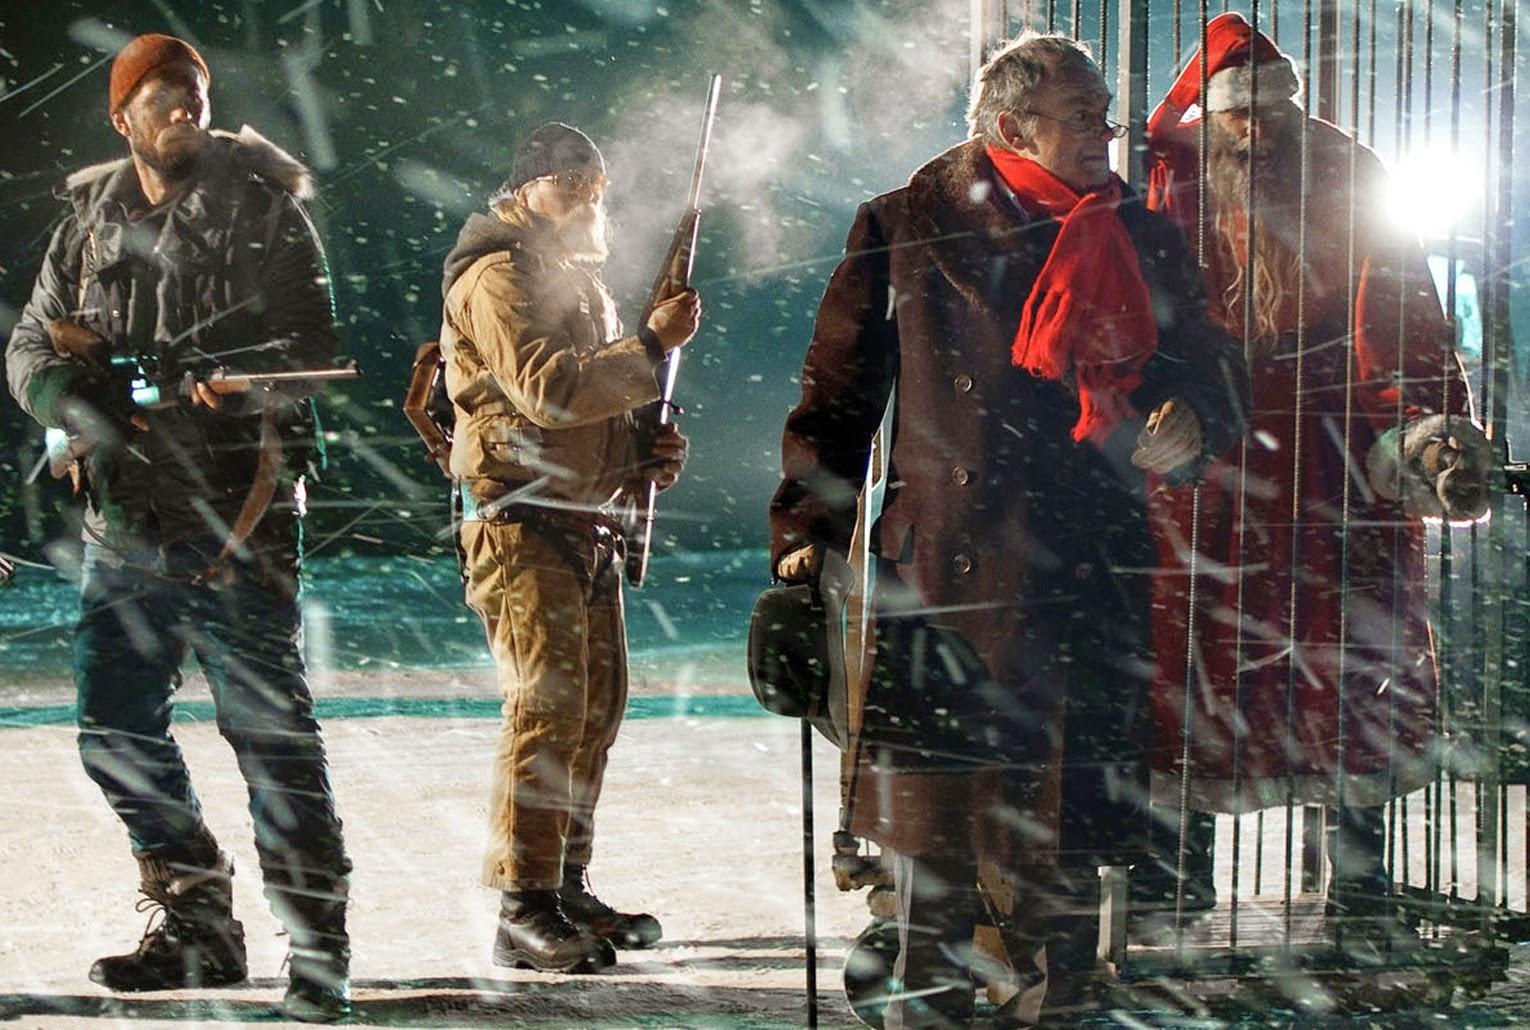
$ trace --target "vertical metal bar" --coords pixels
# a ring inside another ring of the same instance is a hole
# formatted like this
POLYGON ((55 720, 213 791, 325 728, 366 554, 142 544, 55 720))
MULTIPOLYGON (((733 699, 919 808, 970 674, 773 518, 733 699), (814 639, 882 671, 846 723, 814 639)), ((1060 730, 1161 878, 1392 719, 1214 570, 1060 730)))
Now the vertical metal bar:
MULTIPOLYGON (((1440 582, 1439 623, 1435 629, 1437 679, 1435 732, 1442 741, 1451 726, 1457 659, 1455 654, 1457 621, 1455 594, 1457 575, 1454 550, 1454 532, 1448 520, 1440 526, 1440 582)), ((1463 0, 1453 0, 1450 51, 1450 87, 1449 152, 1453 161, 1460 156, 1462 30, 1464 17, 1463 0)), ((1452 221, 1447 238, 1445 314, 1453 349, 1460 345, 1460 330, 1457 315, 1457 286, 1460 273, 1458 228, 1452 221)), ((1441 904, 1442 889, 1440 804, 1445 784, 1444 771, 1437 769, 1435 776, 1434 841, 1429 889, 1432 903, 1441 904)), ((1450 385, 1456 372, 1453 352, 1447 352, 1442 357, 1442 371, 1440 411, 1450 411, 1450 385)))
POLYGON ((1008 31, 1008 9, 1007 0, 971 0, 970 12, 969 62, 971 74, 970 78, 974 80, 985 61, 989 50, 995 42, 1004 38, 1008 31))
POLYGON ((1148 73, 1148 0, 1121 0, 1118 56, 1118 120, 1128 127, 1128 135, 1115 143, 1123 150, 1118 150, 1118 173, 1130 184, 1145 187, 1144 163, 1148 73))
MULTIPOLYGON (((1510 279, 1512 272, 1513 177, 1517 24, 1517 0, 1500 0, 1498 81, 1489 80, 1488 96, 1495 101, 1497 120, 1496 148, 1491 141, 1486 153, 1493 154, 1497 186, 1491 232, 1485 236, 1491 297, 1492 332, 1483 334, 1485 412, 1496 462, 1501 469, 1508 461, 1506 436, 1511 353, 1510 279)), ((1496 788, 1501 779, 1503 690, 1505 682, 1505 659, 1507 534, 1512 502, 1509 494, 1499 493, 1494 499, 1492 519, 1488 522, 1485 609, 1486 632, 1483 686, 1483 738, 1490 752, 1486 757, 1485 787, 1496 788)), ((1492 869, 1489 895, 1496 894, 1497 870, 1492 869)), ((1488 803, 1497 807, 1497 790, 1490 788, 1488 803)), ((1496 841, 1488 841, 1490 855, 1497 852, 1496 841)), ((1489 824, 1496 837, 1497 818, 1489 824)), ((1490 929, 1486 912, 1484 930, 1490 929)))
POLYGON ((1424 890, 1431 894, 1435 893, 1433 870, 1433 866, 1437 857, 1433 839, 1435 819, 1431 805, 1436 794, 1432 784, 1426 783, 1423 789, 1422 807, 1424 826, 1423 840, 1424 854, 1424 890))
POLYGON ((1366 142, 1374 149, 1376 141, 1377 69, 1376 27, 1377 23, 1377 0, 1369 0, 1368 37, 1368 85, 1367 89, 1368 105, 1368 129, 1366 142))
POLYGON ((1507 907, 1508 835, 1508 788, 1506 784, 1500 783, 1498 790, 1498 806, 1499 816, 1497 849, 1498 855, 1495 874, 1498 884, 1497 906, 1507 907))
MULTIPOLYGON (((1294 834, 1295 780, 1289 760, 1295 743, 1290 736, 1297 724, 1295 696, 1300 644, 1297 589, 1300 578, 1301 538, 1304 515, 1300 486, 1304 459, 1303 422, 1305 414, 1304 377, 1306 353, 1306 271, 1297 276, 1296 323, 1296 345, 1292 412, 1291 549, 1289 556, 1286 629, 1288 646, 1285 731, 1287 735, 1285 818, 1284 947, 1289 953, 1293 934, 1292 877, 1294 834)), ((1303 92, 1299 155, 1298 268, 1305 270, 1307 263, 1307 244, 1309 152, 1306 123, 1309 96, 1303 92)), ((1250 160, 1249 236, 1245 299, 1245 339, 1251 331, 1255 257, 1254 162, 1250 160)), ((1258 63, 1250 63, 1250 123, 1255 121, 1258 85, 1258 63)), ((1304 74, 1310 73, 1310 30, 1304 40, 1304 74)), ((1251 22, 1256 33, 1259 27, 1258 2, 1254 0, 1251 22)))
MULTIPOLYGON (((1406 155, 1411 137, 1414 0, 1398 0, 1397 11, 1396 94, 1394 108, 1394 156, 1399 159, 1406 155)), ((1406 856, 1406 819, 1399 819, 1397 800, 1397 690, 1388 694, 1387 772, 1390 818, 1385 863, 1388 880, 1395 880, 1400 851, 1406 856), (1399 833, 1403 847, 1398 847, 1399 833)), ((1390 638, 1387 661, 1387 675, 1398 682, 1406 666, 1402 657, 1403 582, 1399 572, 1402 567, 1405 526, 1392 527, 1390 638)), ((1401 458, 1402 428, 1406 420, 1406 401, 1407 295, 1400 289, 1397 299, 1397 336, 1394 342, 1396 398, 1393 415, 1398 438, 1398 457, 1401 458)), ((1398 274, 1406 267, 1406 240, 1399 236, 1393 255, 1398 274)))
POLYGON ((1255 869, 1255 882, 1253 894, 1257 895, 1261 893, 1263 882, 1263 865, 1266 812, 1263 808, 1256 813, 1255 869))
POLYGON ((1077 40, 1081 38, 1082 28, 1081 24, 1082 18, 1082 0, 1072 0, 1071 19, 1071 34, 1073 39, 1077 40))
POLYGON ((1187 650, 1182 735, 1178 838, 1176 864, 1174 934, 1176 956, 1182 959, 1184 948, 1184 912, 1187 841, 1189 830, 1189 787, 1191 772, 1191 745, 1194 720, 1194 678, 1196 645, 1195 641, 1197 597, 1196 557, 1199 545, 1201 487, 1199 483, 1193 486, 1190 537, 1190 571, 1187 602, 1187 650))
POLYGON ((1302 805, 1301 893, 1314 893, 1319 889, 1325 827, 1324 808, 1318 805, 1302 805))
POLYGON ((1173 0, 1172 11, 1172 35, 1173 55, 1170 63, 1172 69, 1178 69, 1182 47, 1182 0, 1173 0))
MULTIPOLYGON (((1359 277, 1356 243, 1357 213, 1355 200, 1358 171, 1359 78, 1360 70, 1360 0, 1353 0, 1352 18, 1351 107, 1347 193, 1350 199, 1346 216, 1346 258, 1345 375, 1343 433, 1344 455, 1352 455, 1355 415, 1355 326, 1359 277)), ((1345 475, 1342 483, 1339 534, 1340 563, 1339 648, 1336 673, 1336 691, 1338 707, 1335 780, 1335 798, 1341 830, 1334 835, 1330 860, 1336 870, 1342 867, 1346 835, 1342 832, 1343 814, 1347 805, 1347 779, 1345 769, 1348 741, 1348 718, 1347 705, 1350 572, 1350 533, 1353 476, 1345 475)), ((1336 943, 1342 943, 1343 925, 1335 924, 1336 943)))
POLYGON ((1319 0, 1319 35, 1317 84, 1318 106, 1318 117, 1333 123, 1338 124, 1338 95, 1339 7, 1338 0, 1319 0))
POLYGON ((1109 60, 1109 15, 1111 0, 1100 0, 1099 7, 1099 53, 1098 62, 1103 72, 1106 68, 1109 60))

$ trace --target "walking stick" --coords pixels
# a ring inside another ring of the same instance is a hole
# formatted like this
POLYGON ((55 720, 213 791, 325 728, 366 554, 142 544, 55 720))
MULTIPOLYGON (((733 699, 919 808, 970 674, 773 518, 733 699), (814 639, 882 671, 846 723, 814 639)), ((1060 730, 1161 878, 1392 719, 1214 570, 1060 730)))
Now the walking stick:
POLYGON ((803 817, 803 877, 805 932, 805 961, 807 1004, 807 1028, 815 1030, 818 1024, 816 950, 816 915, 814 873, 814 845, 812 727, 805 717, 800 723, 803 817))

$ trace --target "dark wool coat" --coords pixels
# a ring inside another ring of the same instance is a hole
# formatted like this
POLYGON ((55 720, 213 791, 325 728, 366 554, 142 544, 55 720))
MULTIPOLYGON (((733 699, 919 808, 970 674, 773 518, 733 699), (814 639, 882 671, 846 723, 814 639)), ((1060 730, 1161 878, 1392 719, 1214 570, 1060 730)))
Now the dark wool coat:
MULTIPOLYGON (((788 418, 783 441, 784 478, 771 505, 772 558, 809 542, 847 551, 873 436, 892 403, 886 494, 870 538, 878 563, 874 595, 877 653, 859 738, 852 829, 906 854, 969 849, 1022 861, 1104 862, 1138 847, 1144 827, 1148 587, 1155 559, 1144 516, 1142 474, 1128 463, 1141 418, 1121 426, 1102 446, 1072 442, 1080 405, 1070 383, 1038 379, 1013 366, 1010 355, 1021 307, 1058 233, 1058 221, 1024 212, 999 180, 980 142, 968 141, 919 168, 907 186, 862 205, 823 299, 803 371, 803 398, 788 418)), ((1208 455, 1228 447, 1238 434, 1246 374, 1233 346, 1204 322, 1200 281, 1179 229, 1145 209, 1129 191, 1118 212, 1136 247, 1159 329, 1159 347, 1131 401, 1142 415, 1167 398, 1181 397, 1200 415, 1208 455)))
MULTIPOLYGON (((308 171, 296 160, 247 127, 238 136, 215 132, 199 158, 195 182, 168 207, 157 235, 130 214, 145 203, 130 159, 84 168, 66 181, 70 210, 54 233, 33 291, 6 349, 9 388, 24 410, 45 426, 79 429, 70 401, 110 408, 109 396, 126 405, 127 383, 97 383, 82 364, 55 354, 45 326, 52 320, 74 319, 110 343, 113 355, 147 354, 168 370, 205 367, 216 361, 243 372, 330 367, 337 344, 326 263, 314 228, 300 201, 312 191, 308 171)), ((259 406, 232 394, 219 413, 185 404, 143 413, 150 426, 123 447, 106 440, 87 454, 87 527, 110 544, 165 543, 210 535, 207 508, 226 525, 234 520, 251 487, 259 452, 259 406)), ((306 402, 286 405, 280 418, 289 440, 312 439, 306 402)))

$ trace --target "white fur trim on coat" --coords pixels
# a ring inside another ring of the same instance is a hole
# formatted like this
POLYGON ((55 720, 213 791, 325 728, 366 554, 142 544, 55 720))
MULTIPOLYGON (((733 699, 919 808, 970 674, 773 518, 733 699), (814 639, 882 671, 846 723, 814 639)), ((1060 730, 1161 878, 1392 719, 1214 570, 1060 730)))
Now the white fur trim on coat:
MULTIPOLYGON (((302 162, 272 142, 248 125, 243 125, 238 133, 212 129, 210 135, 238 143, 236 154, 252 173, 303 200, 311 199, 314 193, 314 183, 311 172, 302 162)), ((127 164, 131 158, 122 158, 85 167, 70 174, 65 181, 66 190, 73 191, 102 177, 127 164)))
MULTIPOLYGON (((1254 85, 1254 73, 1250 65, 1222 69, 1209 78, 1203 109, 1210 112, 1248 108, 1254 85)), ((1262 107, 1283 103, 1300 92, 1300 83, 1293 64, 1286 58, 1258 64, 1257 87, 1258 95, 1257 106, 1262 107)))

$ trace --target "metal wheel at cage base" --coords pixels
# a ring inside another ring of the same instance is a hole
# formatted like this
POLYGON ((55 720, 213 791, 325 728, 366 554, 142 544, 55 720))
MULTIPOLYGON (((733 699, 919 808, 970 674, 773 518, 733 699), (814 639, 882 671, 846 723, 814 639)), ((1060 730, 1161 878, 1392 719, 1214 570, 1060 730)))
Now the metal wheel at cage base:
POLYGON ((899 948, 896 920, 878 919, 869 924, 860 934, 846 956, 844 968, 844 987, 846 996, 856 1017, 865 1025, 879 1029, 883 1026, 882 1017, 891 986, 892 972, 899 948))

